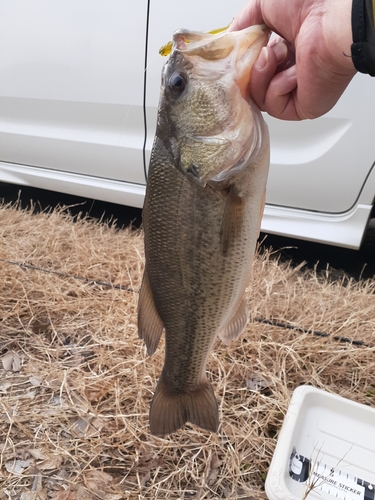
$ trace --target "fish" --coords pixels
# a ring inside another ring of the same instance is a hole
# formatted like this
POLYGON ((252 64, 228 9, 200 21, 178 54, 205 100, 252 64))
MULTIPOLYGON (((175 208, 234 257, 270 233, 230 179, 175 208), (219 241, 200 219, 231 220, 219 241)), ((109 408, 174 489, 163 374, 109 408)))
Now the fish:
POLYGON ((145 266, 138 302, 138 336, 145 342, 149 356, 154 353, 165 329, 165 353, 164 364, 150 407, 149 419, 151 435, 162 436, 172 434, 188 422, 208 431, 217 432, 219 425, 218 403, 206 373, 207 360, 217 338, 225 342, 237 339, 249 322, 244 290, 248 287, 265 201, 265 193, 269 162, 269 136, 267 126, 258 108, 248 97, 246 89, 251 75, 251 68, 269 38, 269 30, 263 24, 238 31, 226 31, 215 34, 179 29, 173 35, 171 53, 163 68, 156 132, 151 153, 143 214, 145 266))

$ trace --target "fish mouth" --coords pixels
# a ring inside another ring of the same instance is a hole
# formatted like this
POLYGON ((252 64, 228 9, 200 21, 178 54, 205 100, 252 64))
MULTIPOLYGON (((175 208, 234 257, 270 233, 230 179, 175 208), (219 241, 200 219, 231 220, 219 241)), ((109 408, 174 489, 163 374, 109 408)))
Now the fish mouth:
POLYGON ((271 30, 264 24, 250 26, 242 30, 234 31, 224 30, 217 33, 200 32, 184 29, 176 30, 173 35, 173 48, 188 55, 197 55, 205 59, 212 60, 216 60, 226 58, 235 48, 238 52, 237 57, 243 55, 250 47, 256 45, 261 47, 256 52, 260 52, 261 48, 267 44, 271 30))
MULTIPOLYGON (((252 67, 262 49, 267 43, 271 30, 263 24, 254 26, 238 31, 226 31, 216 34, 197 32, 181 29, 176 31, 173 36, 173 44, 170 62, 165 65, 172 74, 178 62, 184 67, 189 64, 189 70, 195 75, 206 77, 207 67, 211 69, 207 76, 210 82, 213 74, 219 76, 230 72, 233 78, 235 93, 240 95, 234 112, 242 114, 238 110, 250 105, 253 116, 258 115, 258 110, 248 98, 247 90, 252 67)), ((171 148, 175 166, 192 181, 201 187, 205 187, 209 183, 214 185, 225 181, 246 168, 250 160, 258 154, 260 147, 263 130, 261 130, 256 116, 252 133, 247 134, 244 127, 240 142, 231 123, 226 121, 224 130, 218 129, 212 130, 212 136, 209 130, 196 134, 194 130, 184 135, 183 144, 179 144, 179 139, 176 135, 171 148), (232 148, 232 144, 237 141, 237 145, 232 148), (228 152, 232 150, 233 154, 228 152)))

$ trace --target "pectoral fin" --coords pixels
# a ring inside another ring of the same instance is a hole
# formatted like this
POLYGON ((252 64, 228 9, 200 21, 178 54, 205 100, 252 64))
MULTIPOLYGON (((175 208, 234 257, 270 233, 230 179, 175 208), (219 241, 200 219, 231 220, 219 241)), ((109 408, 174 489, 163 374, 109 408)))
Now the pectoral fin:
POLYGON ((164 325, 156 309, 154 300, 150 286, 146 268, 144 274, 139 297, 138 308, 138 334, 139 338, 144 340, 147 347, 147 351, 149 355, 152 355, 155 351, 160 340, 164 325))
POLYGON ((227 255, 231 247, 238 239, 240 237, 243 230, 243 225, 245 205, 244 199, 239 196, 231 189, 227 198, 221 226, 221 248, 223 255, 227 255))
POLYGON ((231 341, 236 339, 244 330, 248 322, 248 314, 245 299, 242 299, 235 313, 224 329, 219 332, 219 336, 221 340, 225 343, 229 343, 231 341))

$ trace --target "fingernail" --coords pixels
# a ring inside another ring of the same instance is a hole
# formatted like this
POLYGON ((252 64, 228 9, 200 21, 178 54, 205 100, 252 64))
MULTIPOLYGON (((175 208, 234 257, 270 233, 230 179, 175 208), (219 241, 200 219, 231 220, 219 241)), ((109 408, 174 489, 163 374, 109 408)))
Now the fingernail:
POLYGON ((263 47, 257 60, 255 64, 256 69, 259 70, 263 70, 268 62, 268 51, 267 47, 263 47))
POLYGON ((286 58, 288 53, 288 49, 285 43, 283 42, 278 42, 272 46, 273 51, 274 50, 276 57, 278 63, 280 63, 286 58))

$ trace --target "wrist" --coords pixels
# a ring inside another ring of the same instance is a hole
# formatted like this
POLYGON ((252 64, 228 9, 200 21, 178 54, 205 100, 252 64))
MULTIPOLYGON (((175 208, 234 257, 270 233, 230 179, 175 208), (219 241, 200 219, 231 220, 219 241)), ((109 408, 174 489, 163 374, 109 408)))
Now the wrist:
POLYGON ((352 13, 352 25, 353 43, 351 47, 351 52, 354 66, 358 71, 375 77, 375 2, 372 0, 353 0, 352 13))
POLYGON ((326 15, 323 20, 323 32, 325 36, 326 47, 331 56, 332 62, 336 67, 338 72, 346 74, 353 74, 356 72, 351 55, 351 47, 353 42, 351 16, 352 10, 352 0, 333 0, 326 2, 326 15))

